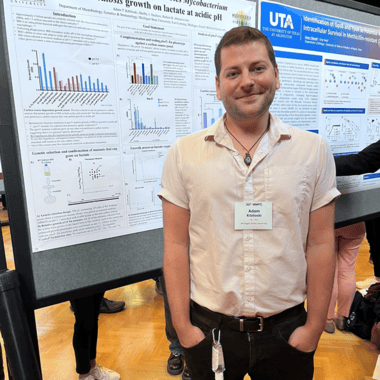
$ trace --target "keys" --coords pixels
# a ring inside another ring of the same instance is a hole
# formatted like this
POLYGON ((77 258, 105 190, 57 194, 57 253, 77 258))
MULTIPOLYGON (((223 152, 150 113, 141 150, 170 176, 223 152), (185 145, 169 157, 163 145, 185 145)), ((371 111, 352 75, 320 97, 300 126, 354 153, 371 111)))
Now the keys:
POLYGON ((215 380, 223 380, 224 376, 223 377, 223 373, 225 370, 224 360, 222 346, 220 342, 221 332, 219 329, 218 340, 215 339, 215 330, 217 329, 213 329, 212 332, 213 339, 212 350, 212 369, 215 373, 215 380))

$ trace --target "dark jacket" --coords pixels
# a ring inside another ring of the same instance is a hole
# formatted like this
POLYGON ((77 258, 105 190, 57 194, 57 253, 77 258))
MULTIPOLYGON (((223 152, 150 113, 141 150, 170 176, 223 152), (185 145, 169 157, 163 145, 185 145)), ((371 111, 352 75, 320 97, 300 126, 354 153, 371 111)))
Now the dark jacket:
POLYGON ((366 173, 371 173, 375 172, 380 169, 380 139, 378 141, 372 144, 365 148, 361 151, 356 154, 352 154, 341 156, 334 156, 336 167, 336 175, 339 176, 358 175, 366 173))

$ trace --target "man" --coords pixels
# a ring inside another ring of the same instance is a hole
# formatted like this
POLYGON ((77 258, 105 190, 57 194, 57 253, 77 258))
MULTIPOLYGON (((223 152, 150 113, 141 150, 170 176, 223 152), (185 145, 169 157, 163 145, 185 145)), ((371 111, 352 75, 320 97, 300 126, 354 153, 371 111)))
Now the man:
POLYGON ((272 46, 266 36, 254 28, 238 27, 226 33, 220 42, 215 54, 217 96, 224 104, 227 113, 209 128, 180 139, 170 148, 164 167, 160 194, 163 204, 164 236, 164 272, 172 320, 182 346, 187 366, 192 380, 215 379, 212 364, 213 337, 222 343, 225 364, 224 379, 229 380, 242 380, 247 373, 254 379, 313 379, 313 355, 325 325, 334 274, 334 199, 340 194, 335 187, 335 171, 333 158, 327 144, 320 136, 285 125, 268 111, 277 90, 281 85, 272 46), (307 295, 308 301, 307 317, 303 304, 307 295))

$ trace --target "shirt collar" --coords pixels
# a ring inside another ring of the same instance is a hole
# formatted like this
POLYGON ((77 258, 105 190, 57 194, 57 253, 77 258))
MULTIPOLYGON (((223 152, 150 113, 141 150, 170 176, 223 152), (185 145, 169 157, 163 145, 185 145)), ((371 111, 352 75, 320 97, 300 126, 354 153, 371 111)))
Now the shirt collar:
MULTIPOLYGON (((207 133, 205 137, 205 141, 214 141, 218 144, 225 146, 231 149, 235 149, 233 147, 232 141, 224 124, 224 120, 227 114, 225 114, 216 121, 213 125, 208 128, 207 133)), ((276 143, 282 139, 290 139, 291 135, 290 126, 282 122, 278 117, 273 114, 270 114, 270 127, 268 132, 269 144, 269 148, 273 147, 276 143)))

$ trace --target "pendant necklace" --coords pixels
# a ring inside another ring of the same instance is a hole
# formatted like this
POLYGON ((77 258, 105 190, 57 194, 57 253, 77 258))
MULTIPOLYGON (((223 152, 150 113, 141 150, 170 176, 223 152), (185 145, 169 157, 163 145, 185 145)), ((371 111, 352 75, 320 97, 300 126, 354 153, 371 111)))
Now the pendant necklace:
POLYGON ((266 128, 259 138, 256 141, 251 147, 249 150, 244 147, 241 143, 229 130, 226 125, 226 120, 224 120, 224 125, 228 132, 241 146, 247 152, 245 157, 244 159, 244 163, 248 166, 250 166, 252 159, 249 153, 253 148, 260 140, 267 131, 269 127, 270 122, 269 120, 271 119, 268 119, 268 124, 266 128))

